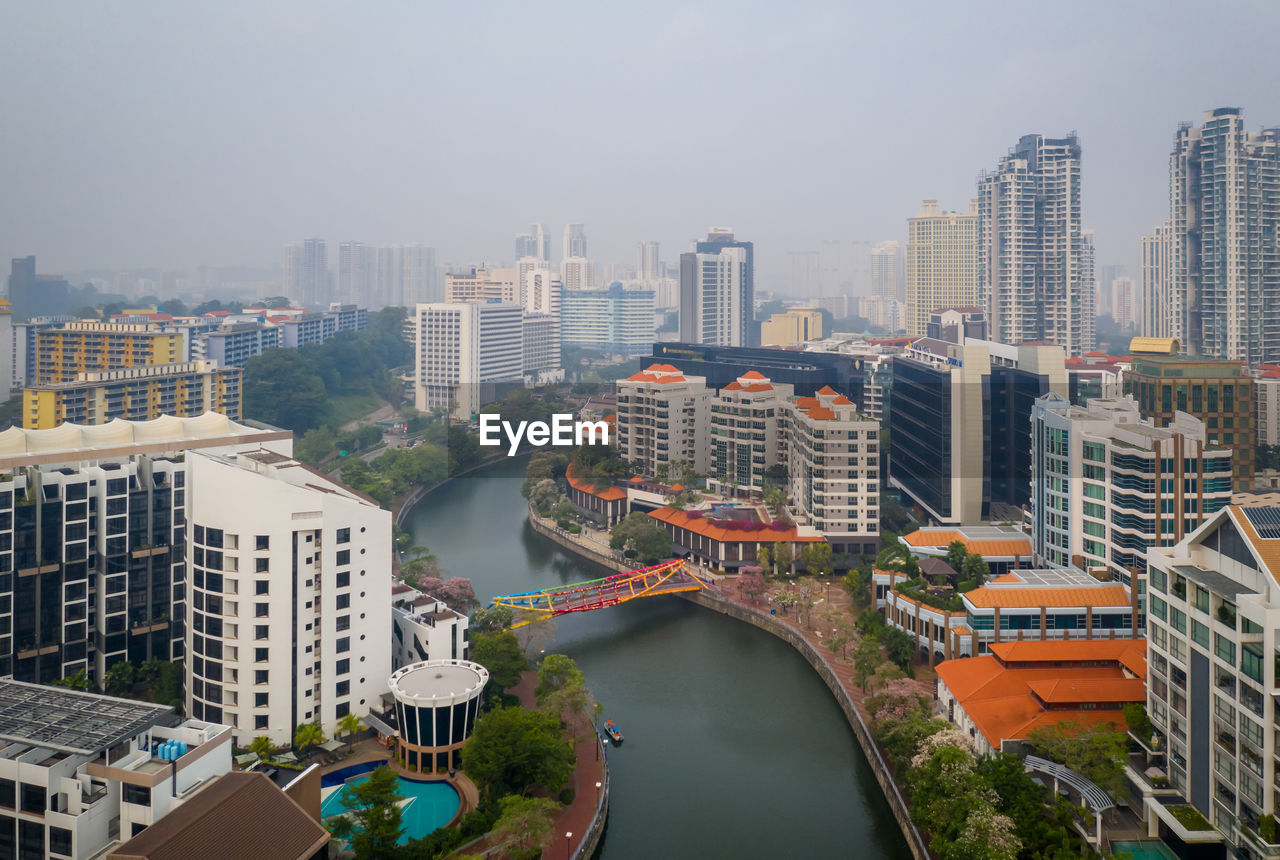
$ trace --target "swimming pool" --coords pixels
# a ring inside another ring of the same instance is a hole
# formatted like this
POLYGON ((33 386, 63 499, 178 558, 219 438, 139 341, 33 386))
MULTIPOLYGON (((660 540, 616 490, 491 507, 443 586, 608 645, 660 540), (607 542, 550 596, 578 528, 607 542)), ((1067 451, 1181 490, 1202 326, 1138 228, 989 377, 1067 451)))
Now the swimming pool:
MULTIPOLYGON (((420 838, 449 823, 457 813, 460 806, 460 799, 455 789, 445 781, 421 782, 400 777, 398 781, 398 790, 406 799, 402 806, 402 823, 405 830, 398 844, 405 844, 411 840, 420 838)), ((369 772, 383 765, 374 762, 342 769, 322 777, 322 819, 344 813, 350 809, 343 802, 342 784, 360 784, 367 780, 369 772)))
POLYGON ((1142 841, 1119 841, 1112 843, 1112 851, 1117 856, 1126 855, 1133 860, 1177 860, 1177 855, 1162 842, 1150 840, 1142 841))

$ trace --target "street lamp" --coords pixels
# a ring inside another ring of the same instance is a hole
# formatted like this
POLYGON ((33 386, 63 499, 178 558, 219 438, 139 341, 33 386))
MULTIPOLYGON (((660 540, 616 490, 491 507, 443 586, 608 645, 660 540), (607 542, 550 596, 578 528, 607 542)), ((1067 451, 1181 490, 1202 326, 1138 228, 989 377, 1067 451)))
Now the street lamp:
POLYGON ((566 844, 566 860, 569 860, 571 849, 571 845, 570 841, 573 835, 573 832, 565 832, 566 844))
POLYGON ((597 797, 599 801, 600 794, 602 787, 602 782, 598 780, 595 784, 597 791, 597 797))

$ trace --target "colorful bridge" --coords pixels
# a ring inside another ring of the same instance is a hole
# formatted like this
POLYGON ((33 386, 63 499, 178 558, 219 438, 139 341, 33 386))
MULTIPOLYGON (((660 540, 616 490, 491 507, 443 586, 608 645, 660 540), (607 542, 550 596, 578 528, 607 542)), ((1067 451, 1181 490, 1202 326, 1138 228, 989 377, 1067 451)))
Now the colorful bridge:
POLYGON ((654 566, 612 575, 604 578, 535 591, 502 595, 493 598, 491 606, 504 606, 523 613, 532 613, 532 617, 526 616, 512 625, 512 629, 538 621, 569 613, 589 611, 617 605, 634 599, 717 587, 711 579, 688 570, 683 560, 678 559, 654 566))

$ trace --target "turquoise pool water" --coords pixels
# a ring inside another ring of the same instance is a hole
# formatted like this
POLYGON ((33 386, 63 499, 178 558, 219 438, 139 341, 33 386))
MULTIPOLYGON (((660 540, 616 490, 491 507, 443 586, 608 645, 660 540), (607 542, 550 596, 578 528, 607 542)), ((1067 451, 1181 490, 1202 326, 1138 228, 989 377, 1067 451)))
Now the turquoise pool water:
MULTIPOLYGON (((452 786, 445 782, 421 782, 399 778, 398 790, 407 800, 402 806, 402 823, 405 831, 398 843, 405 844, 412 839, 420 838, 445 825, 455 816, 460 806, 460 798, 452 786)), ((350 809, 342 801, 343 790, 340 786, 324 797, 321 810, 322 818, 342 814, 350 809)), ((362 783, 368 779, 368 774, 349 781, 348 785, 362 783)))
POLYGON ((1112 844, 1112 851, 1118 857, 1124 854, 1129 856, 1133 860, 1177 860, 1177 855, 1163 843, 1159 841, 1117 841, 1112 844))

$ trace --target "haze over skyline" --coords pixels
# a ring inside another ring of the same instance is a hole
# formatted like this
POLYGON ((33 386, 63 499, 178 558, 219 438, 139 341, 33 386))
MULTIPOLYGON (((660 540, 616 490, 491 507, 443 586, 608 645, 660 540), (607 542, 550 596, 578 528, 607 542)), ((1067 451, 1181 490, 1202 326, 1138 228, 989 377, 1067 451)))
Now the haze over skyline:
POLYGON ((380 243, 427 242, 442 263, 510 259, 514 233, 545 222, 557 239, 566 221, 585 223, 591 257, 602 262, 634 260, 637 240, 657 239, 668 262, 714 223, 756 243, 760 289, 785 286, 789 251, 816 249, 823 241, 902 238, 923 197, 963 211, 977 181, 1024 133, 1079 134, 1083 150, 1083 226, 1095 231, 1099 264, 1136 264, 1139 236, 1167 216, 1168 158, 1177 124, 1224 104, 1244 108, 1247 128, 1280 124, 1280 94, 1264 68, 1280 9, 1261 0, 1216 6, 1212 30, 1189 2, 1159 8, 1082 3, 1063 11, 983 3, 932 7, 657 3, 449 6, 402 3, 228 3, 202 8, 145 1, 116 9, 87 3, 11 5, 0 12, 0 201, 0 257, 37 255, 41 271, 279 263, 283 244, 309 236, 380 243))

